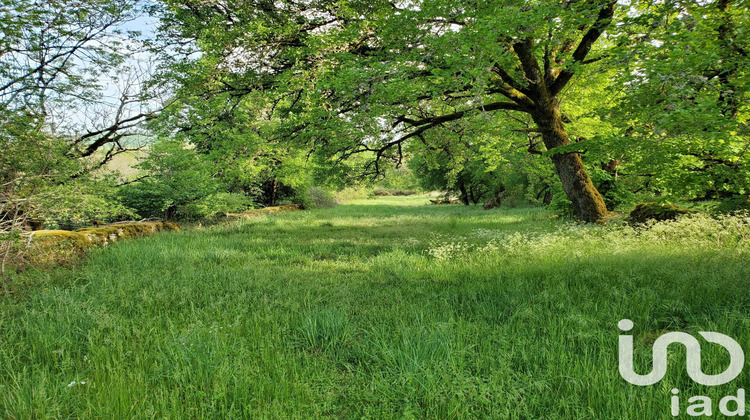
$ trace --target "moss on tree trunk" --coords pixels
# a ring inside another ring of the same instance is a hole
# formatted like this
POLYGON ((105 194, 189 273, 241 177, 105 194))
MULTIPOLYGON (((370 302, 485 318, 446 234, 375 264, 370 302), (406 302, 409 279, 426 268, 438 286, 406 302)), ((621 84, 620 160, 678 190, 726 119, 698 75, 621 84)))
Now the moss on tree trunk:
MULTIPOLYGON (((603 198, 592 182, 585 168, 579 153, 575 152, 555 153, 551 157, 564 190, 568 198, 572 202, 574 213, 578 219, 587 222, 595 222, 604 218, 608 212, 603 198)), ((570 144, 570 139, 564 127, 558 103, 555 98, 545 103, 537 104, 536 109, 531 114, 541 133, 544 144, 550 150, 570 144)))

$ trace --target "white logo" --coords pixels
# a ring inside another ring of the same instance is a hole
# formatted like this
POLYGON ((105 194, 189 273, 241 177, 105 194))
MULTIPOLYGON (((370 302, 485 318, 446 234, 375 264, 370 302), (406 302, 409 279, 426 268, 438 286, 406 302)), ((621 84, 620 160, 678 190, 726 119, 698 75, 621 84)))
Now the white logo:
MULTIPOLYGON (((745 361, 743 349, 735 340, 728 336, 717 332, 698 332, 707 342, 718 344, 725 348, 730 354, 730 364, 724 372, 714 375, 704 374, 701 369, 701 349, 699 341, 691 335, 683 332, 669 332, 659 337, 653 344, 653 366, 651 372, 645 375, 635 374, 633 359, 633 335, 619 335, 619 370, 622 377, 628 382, 634 385, 643 386, 653 385, 663 379, 667 370, 667 349, 670 344, 679 343, 686 347, 687 372, 692 380, 702 385, 713 386, 725 384, 736 378, 741 372, 745 361)), ((626 318, 618 322, 619 329, 625 332, 632 330, 634 323, 626 318)))

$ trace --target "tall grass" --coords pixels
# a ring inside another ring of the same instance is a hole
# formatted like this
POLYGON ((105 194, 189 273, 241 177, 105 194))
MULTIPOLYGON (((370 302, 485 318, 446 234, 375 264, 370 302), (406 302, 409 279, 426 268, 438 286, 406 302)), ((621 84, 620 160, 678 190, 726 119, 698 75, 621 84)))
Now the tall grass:
MULTIPOLYGON (((649 369, 651 342, 667 330, 724 332, 750 350, 750 270, 747 220, 740 218, 716 220, 698 217, 642 229, 577 225, 555 219, 539 208, 487 211, 465 206, 431 206, 421 197, 389 197, 358 201, 331 209, 284 214, 233 225, 162 234, 97 250, 76 270, 39 273, 36 287, 22 296, 0 301, 0 418, 365 418, 660 419, 669 417, 670 390, 677 387, 685 398, 700 394, 718 398, 750 386, 750 370, 728 385, 713 387, 696 386, 686 375, 683 354, 675 347, 666 379, 651 387, 633 387, 619 377, 617 363, 617 322, 624 317, 634 320, 639 371, 649 369)), ((704 372, 719 373, 729 357, 716 346, 705 345, 704 372)))

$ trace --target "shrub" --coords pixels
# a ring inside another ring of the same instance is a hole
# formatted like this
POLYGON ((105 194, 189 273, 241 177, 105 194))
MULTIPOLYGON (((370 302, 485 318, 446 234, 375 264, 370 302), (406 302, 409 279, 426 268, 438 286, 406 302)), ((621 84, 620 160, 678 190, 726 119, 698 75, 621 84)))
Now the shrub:
POLYGON ((741 211, 750 210, 750 196, 744 195, 735 195, 721 201, 716 208, 716 211, 720 213, 731 213, 741 211))
POLYGON ((412 190, 399 190, 395 189, 397 190, 391 190, 391 195, 396 196, 409 196, 416 195, 418 191, 412 190))
POLYGON ((191 220, 196 220, 209 218, 220 214, 246 211, 252 207, 250 198, 243 194, 219 192, 207 196, 190 203, 178 206, 176 212, 179 218, 191 220))
POLYGON ((331 193, 323 189, 316 187, 310 187, 298 196, 299 205, 306 209, 311 209, 332 208, 339 204, 331 193))
POLYGON ((224 191, 225 186, 214 176, 212 167, 203 155, 199 155, 195 150, 178 141, 163 140, 151 145, 148 156, 137 166, 149 172, 149 177, 139 182, 123 186, 118 192, 121 200, 125 205, 135 209, 141 217, 159 217, 167 219, 176 218, 194 220, 210 217, 218 213, 246 210, 251 202, 242 194, 232 194, 224 191))
MULTIPOLYGON (((125 205, 115 196, 107 191, 96 191, 97 183, 82 188, 78 188, 71 185, 62 186, 39 193, 35 199, 35 204, 37 208, 30 212, 37 220, 42 222, 43 227, 52 228, 67 225, 79 226, 89 224, 91 220, 102 220, 106 221, 127 220, 135 217, 135 213, 131 207, 125 205)), ((102 183, 98 185, 102 190, 109 187, 106 183, 102 183)))
POLYGON ((335 192, 334 196, 337 202, 341 203, 350 201, 364 199, 368 198, 369 194, 368 190, 363 187, 349 187, 342 190, 335 192))
POLYGON ((125 185, 118 190, 119 199, 126 205, 134 209, 140 217, 164 217, 167 209, 171 205, 172 201, 167 198, 165 193, 159 184, 147 180, 137 183, 125 185))
POLYGON ((572 203, 563 192, 554 194, 550 203, 550 204, 545 207, 555 213, 564 217, 573 217, 573 208, 572 203))

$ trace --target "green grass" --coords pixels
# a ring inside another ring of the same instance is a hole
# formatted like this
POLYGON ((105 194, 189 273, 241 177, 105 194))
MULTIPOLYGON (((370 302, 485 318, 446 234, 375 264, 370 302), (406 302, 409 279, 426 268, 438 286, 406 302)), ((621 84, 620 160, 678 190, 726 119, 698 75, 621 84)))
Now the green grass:
MULTIPOLYGON (((38 272, 37 284, 22 295, 0 301, 0 418, 336 418, 669 419, 670 389, 679 388, 684 399, 696 394, 713 396, 716 412, 719 397, 750 387, 749 369, 731 384, 714 387, 694 385, 686 375, 683 352, 674 346, 667 378, 655 386, 635 387, 620 378, 617 365, 617 321, 628 317, 636 323, 637 367, 648 369, 652 341, 666 330, 724 332, 750 351, 750 250, 745 223, 732 221, 718 227, 707 218, 641 232, 625 228, 575 225, 555 218, 540 208, 484 211, 476 207, 427 205, 424 197, 390 197, 356 202, 327 210, 288 213, 226 226, 167 233, 94 251, 83 265, 71 271, 38 272)), ((704 345, 704 370, 713 374, 723 370, 729 356, 716 346, 704 345)))

